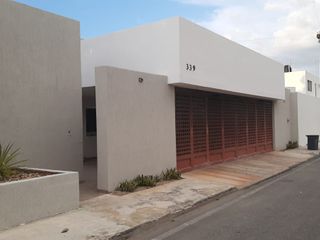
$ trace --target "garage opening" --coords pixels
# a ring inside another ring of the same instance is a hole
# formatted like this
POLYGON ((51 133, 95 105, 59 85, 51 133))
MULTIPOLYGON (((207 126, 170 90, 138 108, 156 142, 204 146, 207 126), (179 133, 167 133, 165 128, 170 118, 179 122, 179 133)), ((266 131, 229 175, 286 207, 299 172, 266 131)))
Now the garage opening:
POLYGON ((272 101, 215 93, 211 93, 202 91, 176 88, 176 136, 177 158, 177 168, 181 171, 185 171, 205 165, 212 164, 234 159, 238 157, 255 153, 265 152, 273 150, 273 133, 272 118, 273 106, 272 101))

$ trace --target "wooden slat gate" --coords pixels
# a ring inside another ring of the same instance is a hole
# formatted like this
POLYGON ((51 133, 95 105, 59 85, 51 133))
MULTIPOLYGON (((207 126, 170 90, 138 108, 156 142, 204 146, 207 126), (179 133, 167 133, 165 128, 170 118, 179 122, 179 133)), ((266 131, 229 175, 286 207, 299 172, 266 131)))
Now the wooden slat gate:
POLYGON ((227 95, 223 94, 209 93, 201 91, 176 88, 176 135, 177 157, 177 168, 184 171, 208 164, 216 163, 259 152, 272 151, 273 147, 272 105, 272 101, 254 99, 250 98, 227 95))

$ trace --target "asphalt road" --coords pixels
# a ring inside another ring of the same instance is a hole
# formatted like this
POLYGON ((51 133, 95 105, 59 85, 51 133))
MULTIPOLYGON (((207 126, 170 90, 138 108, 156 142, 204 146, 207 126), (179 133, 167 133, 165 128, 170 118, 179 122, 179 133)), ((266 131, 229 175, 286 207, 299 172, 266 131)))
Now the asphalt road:
POLYGON ((320 239, 320 160, 316 159, 308 162, 283 174, 262 183, 246 189, 232 193, 219 199, 215 199, 207 202, 181 215, 168 217, 151 224, 146 225, 125 236, 123 236, 119 239, 144 240, 142 239, 165 240, 237 240, 315 240, 320 239))

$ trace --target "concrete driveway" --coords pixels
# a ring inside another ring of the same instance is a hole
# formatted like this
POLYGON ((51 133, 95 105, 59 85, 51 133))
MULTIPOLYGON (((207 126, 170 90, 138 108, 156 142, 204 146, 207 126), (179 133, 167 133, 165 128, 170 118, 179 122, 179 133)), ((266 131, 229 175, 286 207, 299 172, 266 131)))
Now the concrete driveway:
POLYGON ((106 239, 119 233, 133 228, 145 223, 156 220, 164 216, 190 208, 199 202, 223 193, 232 189, 240 189, 251 185, 280 173, 296 165, 305 161, 318 154, 318 152, 311 152, 304 150, 292 150, 283 152, 273 152, 256 155, 196 170, 183 174, 184 179, 172 182, 153 188, 121 196, 109 194, 105 194, 87 201, 83 201, 79 210, 57 216, 14 228, 0 233, 0 239, 19 239, 32 240, 39 239, 43 240, 52 239, 75 239, 79 240, 100 239, 106 239), (60 233, 63 228, 68 228, 69 231, 65 233, 60 233))
POLYGON ((282 151, 277 151, 250 156, 233 161, 226 162, 208 167, 192 171, 184 174, 183 178, 190 179, 208 181, 214 183, 219 183, 229 185, 234 187, 240 189, 280 173, 300 163, 305 161, 315 154, 319 154, 316 152, 311 152, 301 149, 300 150, 282 151))

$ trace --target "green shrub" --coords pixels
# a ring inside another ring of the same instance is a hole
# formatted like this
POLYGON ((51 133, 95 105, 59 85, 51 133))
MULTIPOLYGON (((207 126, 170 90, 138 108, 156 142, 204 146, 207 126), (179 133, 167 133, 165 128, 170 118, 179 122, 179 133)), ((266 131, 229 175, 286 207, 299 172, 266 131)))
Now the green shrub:
POLYGON ((181 173, 179 172, 174 168, 170 169, 166 169, 168 170, 162 172, 161 175, 161 179, 164 180, 175 180, 183 178, 181 177, 181 173))
POLYGON ((168 169, 165 171, 161 173, 161 176, 155 175, 156 176, 150 175, 139 175, 135 178, 132 180, 126 180, 120 183, 117 189, 116 190, 124 192, 133 192, 135 191, 137 187, 152 187, 156 186, 157 182, 161 181, 162 180, 172 180, 181 179, 181 173, 177 171, 177 170, 173 168, 174 169, 168 169))
POLYGON ((25 160, 18 160, 16 159, 19 154, 20 154, 20 150, 19 148, 15 149, 13 149, 13 144, 8 144, 5 146, 4 146, 0 144, 0 181, 2 181, 8 179, 12 173, 15 168, 21 167, 21 163, 25 162, 25 160))
POLYGON ((134 180, 138 186, 152 187, 156 186, 156 184, 160 179, 159 177, 150 175, 146 176, 142 175, 138 175, 134 180))
POLYGON ((292 142, 294 141, 289 141, 286 147, 288 148, 286 149, 293 149, 298 148, 298 142, 296 141, 292 142))
POLYGON ((117 189, 118 191, 127 192, 134 192, 137 187, 137 183, 133 180, 127 181, 129 180, 126 180, 120 183, 118 188, 117 189))

